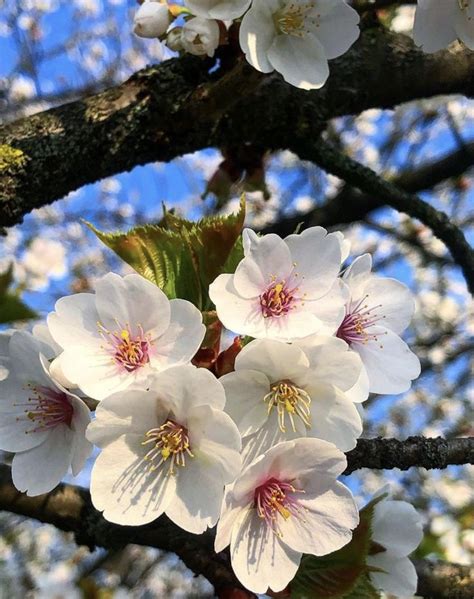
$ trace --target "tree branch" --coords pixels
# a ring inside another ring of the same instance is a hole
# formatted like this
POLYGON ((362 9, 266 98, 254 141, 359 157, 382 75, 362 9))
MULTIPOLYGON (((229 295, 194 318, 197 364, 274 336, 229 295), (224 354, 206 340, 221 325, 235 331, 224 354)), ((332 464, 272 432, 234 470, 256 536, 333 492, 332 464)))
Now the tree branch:
POLYGON ((306 92, 285 84, 277 74, 264 77, 241 61, 228 73, 220 69, 212 75, 208 73, 210 62, 187 56, 140 71, 123 84, 100 93, 0 127, 0 225, 8 226, 20 222, 23 215, 35 208, 49 203, 86 184, 152 161, 168 161, 180 155, 211 146, 257 144, 269 150, 287 148, 292 137, 322 131, 328 119, 347 114, 355 114, 372 107, 388 108, 406 101, 441 94, 461 93, 469 96, 474 93, 474 54, 460 47, 432 55, 422 54, 406 36, 375 27, 363 32, 360 39, 346 55, 332 62, 330 80, 321 90, 306 92))
POLYGON ((423 597, 434 599, 472 599, 474 596, 474 567, 440 562, 432 562, 425 560, 416 560, 415 565, 418 575, 418 587, 417 594, 423 597))
MULTIPOLYGON (((195 574, 202 574, 213 584, 219 596, 226 597, 226 590, 242 588, 232 571, 227 553, 215 554, 213 548, 213 531, 199 536, 185 532, 163 516, 151 524, 139 527, 117 525, 109 522, 93 507, 89 492, 85 489, 62 483, 48 494, 36 497, 29 497, 17 491, 13 485, 9 466, 0 465, 0 509, 51 524, 62 530, 72 532, 77 543, 92 548, 96 546, 116 550, 130 543, 153 547, 176 553, 195 574)), ((452 440, 411 438, 404 442, 388 439, 359 440, 357 449, 348 454, 349 465, 347 473, 363 466, 377 468, 393 468, 395 464, 403 469, 418 463, 425 467, 444 467, 449 463, 465 463, 469 460, 474 462, 474 438, 452 440), (379 462, 374 462, 374 456, 379 451, 382 456, 379 462)), ((421 561, 419 566, 421 591, 420 595, 437 599, 471 599, 472 595, 465 594, 463 589, 472 589, 473 577, 465 568, 450 564, 434 566, 421 561), (442 568, 448 578, 443 583, 442 568), (460 594, 452 595, 453 589, 460 594), (429 594, 435 589, 437 594, 429 594)), ((245 596, 251 599, 253 595, 247 592, 245 596)))
POLYGON ((457 438, 448 440, 441 438, 410 437, 404 440, 378 438, 372 439, 359 439, 356 448, 347 453, 348 465, 344 474, 347 475, 360 468, 383 469, 390 469, 397 468, 401 470, 406 470, 415 466, 430 469, 441 469, 451 465, 474 464, 474 437, 457 438))
MULTIPOLYGON (((261 233, 276 233, 283 237, 293 233, 297 227, 302 224, 304 228, 314 226, 332 227, 343 224, 348 224, 364 219, 373 211, 386 205, 384 200, 371 194, 362 193, 357 189, 346 185, 334 198, 304 214, 299 214, 278 220, 262 229, 261 233)), ((474 142, 471 142, 439 159, 422 163, 418 168, 401 171, 392 181, 393 185, 407 192, 415 193, 433 188, 446 180, 460 176, 474 165, 474 142)))
POLYGON ((316 140, 308 136, 296 136, 292 139, 290 148, 294 151, 303 159, 312 161, 328 172, 335 175, 344 180, 350 185, 359 189, 368 195, 377 197, 387 205, 410 216, 419 220, 432 230, 433 234, 445 243, 455 261, 461 268, 469 290, 474 294, 474 252, 467 241, 463 233, 448 217, 445 213, 437 210, 429 204, 414 194, 407 193, 390 182, 385 180, 372 170, 339 151, 335 146, 326 142, 320 138, 316 140))

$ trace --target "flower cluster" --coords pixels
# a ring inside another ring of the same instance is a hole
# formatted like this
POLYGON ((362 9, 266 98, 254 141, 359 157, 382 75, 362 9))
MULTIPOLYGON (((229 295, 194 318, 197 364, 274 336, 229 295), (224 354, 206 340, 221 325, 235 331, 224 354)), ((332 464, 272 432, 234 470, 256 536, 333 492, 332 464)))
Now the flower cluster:
MULTIPOLYGON (((397 281, 372 275, 370 255, 361 256, 341 272, 349 247, 342 234, 315 227, 283 239, 273 234, 261 236, 246 228, 242 234, 243 256, 233 273, 218 275, 208 290, 221 324, 241 337, 232 363, 222 375, 200 365, 197 359, 206 331, 201 312, 188 300, 167 297, 160 288, 136 273, 122 277, 111 273, 96 282, 95 293, 82 293, 60 299, 44 325, 36 326, 32 333, 16 332, 0 337, 0 448, 13 453, 13 480, 18 489, 34 496, 52 490, 70 469, 77 475, 95 444, 101 450, 91 470, 91 494, 94 505, 107 520, 124 525, 142 525, 164 514, 184 530, 197 534, 217 525, 215 548, 218 553, 229 546, 233 569, 244 586, 257 593, 283 590, 296 575, 303 554, 325 556, 349 544, 360 517, 351 491, 337 479, 348 465, 343 452, 353 448, 363 429, 358 405, 372 392, 392 394, 405 392, 420 372, 419 361, 400 337, 414 313, 414 302, 407 288, 397 281), (91 422, 90 409, 95 407, 95 417, 91 422)), ((372 529, 375 554, 367 556, 368 567, 374 565, 373 585, 397 593, 397 571, 408 577, 402 591, 415 592, 416 578, 406 557, 421 539, 395 544, 387 525, 402 514, 407 526, 417 518, 409 504, 388 501, 377 506, 372 529)), ((220 3, 209 2, 206 14, 213 15, 220 3)))
MULTIPOLYGON (((174 51, 212 57, 220 45, 232 43, 234 28, 238 33, 240 50, 254 68, 263 73, 278 71, 289 84, 305 90, 318 89, 324 85, 329 75, 328 61, 346 53, 360 35, 359 14, 343 0, 185 0, 183 7, 160 0, 146 0, 135 13, 134 32, 141 37, 161 39, 174 51)), ((459 38, 470 48, 474 49, 474 1, 468 0, 418 0, 414 32, 415 42, 426 52, 436 52, 459 38)))

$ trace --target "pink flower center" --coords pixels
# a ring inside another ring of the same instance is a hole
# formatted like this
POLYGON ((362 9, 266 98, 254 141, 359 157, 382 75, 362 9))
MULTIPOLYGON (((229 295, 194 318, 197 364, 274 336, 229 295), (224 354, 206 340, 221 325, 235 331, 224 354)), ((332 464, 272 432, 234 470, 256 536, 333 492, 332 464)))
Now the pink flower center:
MULTIPOLYGON (((298 287, 293 285, 288 281, 283 279, 279 280, 272 276, 272 282, 262 294, 260 297, 260 306, 264 318, 278 318, 286 315, 289 311, 294 309, 296 303, 300 299, 294 296, 298 291, 298 287)), ((290 279, 294 276, 299 276, 295 273, 291 273, 290 279)))
POLYGON ((73 407, 68 397, 64 392, 43 386, 35 386, 28 384, 27 386, 31 391, 33 396, 29 398, 27 402, 13 405, 20 407, 25 407, 23 411, 24 415, 17 418, 17 422, 26 419, 31 421, 33 427, 29 430, 25 431, 27 434, 51 429, 63 423, 70 427, 74 411, 73 407))
POLYGON ((364 303, 367 299, 369 295, 366 295, 354 305, 352 299, 346 307, 346 314, 336 334, 336 336, 342 339, 350 345, 357 343, 361 343, 365 344, 369 341, 378 341, 379 335, 370 332, 369 328, 386 317, 375 312, 383 306, 379 305, 369 307, 368 303, 364 303))
POLYGON ((129 373, 133 372, 145 365, 149 363, 151 342, 145 335, 141 325, 137 326, 138 333, 133 335, 128 324, 124 327, 121 327, 119 331, 113 332, 107 330, 98 322, 99 329, 102 336, 108 345, 108 349, 112 354, 114 362, 120 367, 129 373))
POLYGON ((285 522, 291 517, 301 517, 303 509, 299 503, 296 494, 305 492, 295 488, 291 483, 281 481, 275 478, 270 478, 262 485, 255 490, 254 498, 258 516, 265 521, 275 534, 279 536, 283 536, 280 530, 279 521, 282 517, 285 522))
POLYGON ((190 442, 187 428, 170 419, 168 419, 164 424, 157 428, 151 429, 145 435, 145 441, 142 442, 143 445, 153 444, 153 446, 144 457, 145 461, 155 462, 158 458, 158 463, 151 464, 149 470, 153 471, 157 469, 169 459, 169 469, 168 473, 171 475, 175 474, 174 466, 186 467, 186 455, 192 458, 194 457, 190 449, 190 442))

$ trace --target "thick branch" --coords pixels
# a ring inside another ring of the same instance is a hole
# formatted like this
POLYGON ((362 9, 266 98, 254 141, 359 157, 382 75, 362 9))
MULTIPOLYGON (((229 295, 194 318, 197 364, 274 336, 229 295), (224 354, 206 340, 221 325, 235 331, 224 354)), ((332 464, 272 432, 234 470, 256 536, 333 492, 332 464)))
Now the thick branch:
POLYGON ((419 578, 417 594, 423 597, 434 599, 472 599, 474 596, 474 567, 438 562, 433 563, 425 560, 418 560, 415 564, 419 578))
POLYGON ((339 177, 368 195, 379 198, 387 205, 410 216, 419 220, 432 230, 433 234, 445 243, 455 261, 462 269, 468 287, 474 295, 474 251, 470 246, 463 233, 448 217, 445 213, 437 210, 417 196, 406 192, 379 176, 372 170, 340 152, 337 148, 321 139, 313 139, 307 136, 295 137, 291 143, 291 149, 297 153, 302 159, 313 161, 326 171, 339 177))
POLYGON ((210 146, 241 145, 250 142, 271 150, 289 147, 289 142, 294 135, 311 134, 323 130, 328 119, 345 114, 355 114, 372 107, 388 108, 405 101, 441 94, 460 93, 470 96, 474 91, 474 54, 461 48, 428 56, 416 49, 407 37, 377 28, 365 30, 357 44, 343 57, 332 62, 330 80, 321 90, 305 92, 287 85, 276 75, 261 77, 254 69, 238 63, 230 73, 208 75, 209 62, 187 56, 140 71, 123 84, 87 98, 21 120, 0 128, 0 224, 11 225, 21 221, 22 216, 34 208, 47 204, 86 184, 151 161, 168 161, 177 156, 210 146))
POLYGON ((390 469, 397 468, 403 471, 415 466, 429 469, 440 469, 445 468, 449 465, 474 464, 474 437, 459 438, 447 440, 442 438, 410 437, 403 441, 395 439, 359 439, 356 448, 347 453, 348 466, 344 474, 349 474, 358 469, 364 468, 379 469, 390 469))

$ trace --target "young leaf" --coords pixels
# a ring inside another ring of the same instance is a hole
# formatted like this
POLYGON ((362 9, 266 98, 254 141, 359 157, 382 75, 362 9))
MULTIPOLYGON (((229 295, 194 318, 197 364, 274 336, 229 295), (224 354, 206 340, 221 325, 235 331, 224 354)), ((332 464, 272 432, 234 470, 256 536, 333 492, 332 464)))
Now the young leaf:
POLYGON ((37 317, 37 314, 27 306, 17 297, 11 294, 0 295, 0 324, 7 324, 16 321, 33 319, 37 317))
POLYGON ((230 255, 238 252, 236 243, 242 231, 245 215, 245 202, 243 198, 238 213, 227 216, 218 216, 208 217, 194 223, 181 218, 168 211, 158 225, 139 226, 126 233, 105 233, 98 230, 90 223, 86 223, 99 239, 144 277, 150 280, 162 289, 170 299, 179 297, 190 301, 202 310, 210 310, 211 304, 208 294, 209 285, 219 274, 223 272, 230 255))

